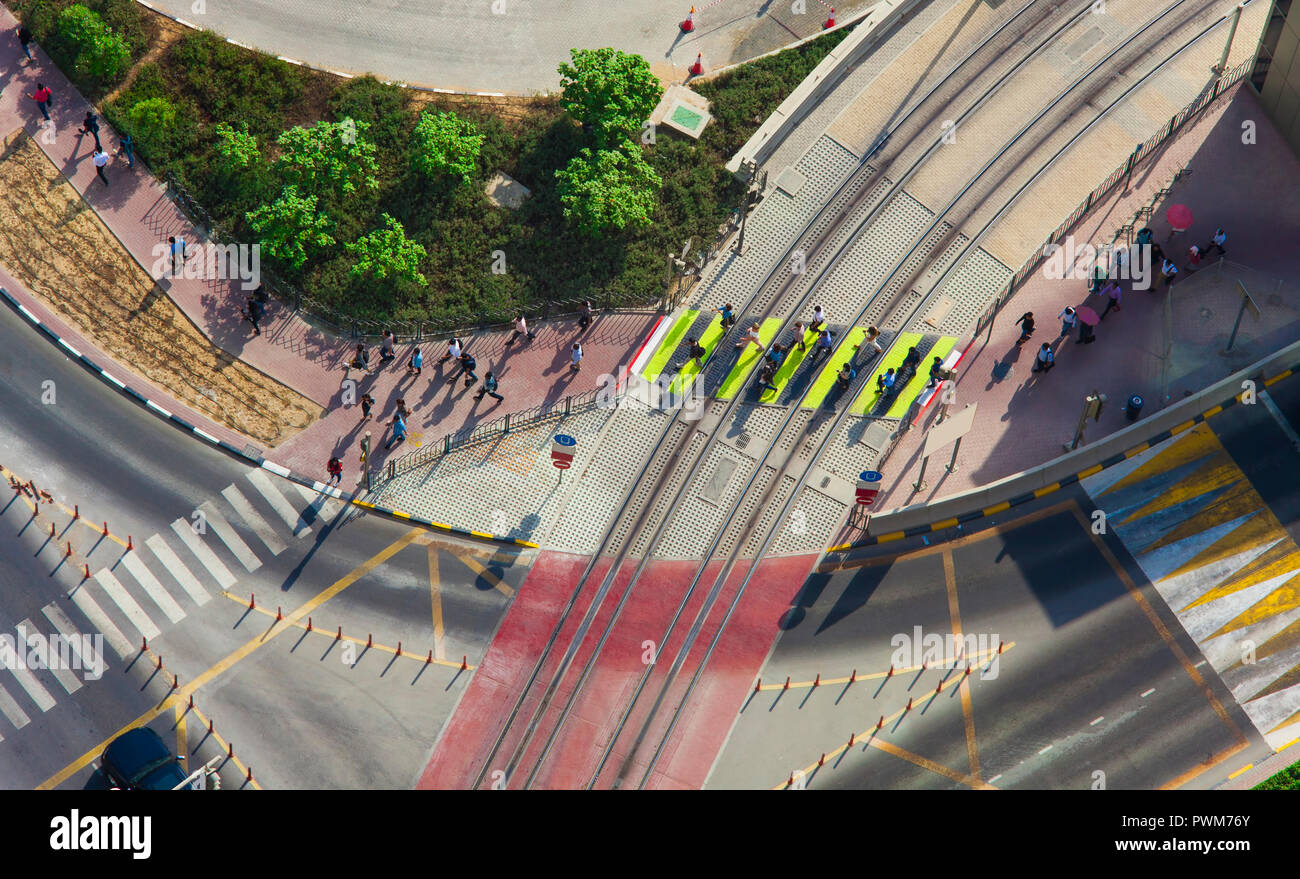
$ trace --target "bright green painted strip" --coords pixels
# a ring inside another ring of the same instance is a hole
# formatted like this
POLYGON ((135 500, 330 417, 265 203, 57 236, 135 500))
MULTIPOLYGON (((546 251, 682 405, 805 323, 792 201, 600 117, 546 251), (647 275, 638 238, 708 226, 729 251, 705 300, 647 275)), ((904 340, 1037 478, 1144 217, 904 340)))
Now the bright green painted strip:
POLYGON ((851 408, 853 414, 864 415, 879 399, 876 386, 877 377, 884 374, 888 368, 892 367, 897 371, 905 358, 908 349, 921 341, 923 335, 915 333, 900 333, 891 345, 875 371, 859 393, 851 408))
POLYGON ((867 330, 863 327, 853 327, 841 344, 830 356, 826 365, 805 396, 801 404, 801 408, 814 409, 820 406, 834 383, 841 367, 852 359, 854 354, 853 345, 861 343, 865 338, 867 330))
POLYGON ((764 349, 774 338, 782 322, 780 318, 767 318, 760 327, 759 334, 763 346, 750 342, 742 353, 736 364, 725 380, 718 394, 719 400, 729 400, 737 394, 760 358, 764 349))
POLYGON ((686 310, 677 320, 644 370, 643 375, 647 381, 655 382, 674 353, 679 343, 689 328, 699 315, 699 310, 686 310))
POLYGON ((775 375, 773 382, 778 391, 764 390, 760 398, 760 402, 773 402, 784 388, 800 364, 814 350, 814 346, 818 333, 806 329, 804 338, 805 350, 801 351, 796 347, 789 351, 775 375))
POLYGON ((910 405, 920 394, 929 380, 929 371, 928 364, 933 356, 944 357, 953 347, 956 341, 956 337, 943 337, 936 342, 931 351, 926 354, 913 377, 902 391, 898 394, 885 417, 902 417, 907 411, 910 405))
POLYGON ((701 361, 707 361, 724 335, 721 315, 716 315, 702 334, 699 343, 705 350, 705 355, 699 360, 691 360, 679 371, 670 388, 671 393, 676 396, 684 396, 690 389, 702 368, 701 361))

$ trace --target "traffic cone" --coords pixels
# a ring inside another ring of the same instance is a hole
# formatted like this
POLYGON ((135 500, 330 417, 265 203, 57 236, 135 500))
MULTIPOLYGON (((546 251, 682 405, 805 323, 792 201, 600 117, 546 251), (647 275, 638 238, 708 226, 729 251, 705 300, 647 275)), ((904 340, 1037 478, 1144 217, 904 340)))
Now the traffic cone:
POLYGON ((692 5, 686 19, 679 23, 680 30, 685 33, 691 33, 694 29, 694 21, 693 21, 695 10, 692 5))
POLYGON ((702 53, 697 53, 697 60, 690 68, 689 72, 691 76, 698 76, 703 75, 704 71, 702 60, 702 53))
POLYGON ((831 8, 829 18, 824 22, 823 29, 829 29, 834 27, 836 23, 834 8, 831 8))

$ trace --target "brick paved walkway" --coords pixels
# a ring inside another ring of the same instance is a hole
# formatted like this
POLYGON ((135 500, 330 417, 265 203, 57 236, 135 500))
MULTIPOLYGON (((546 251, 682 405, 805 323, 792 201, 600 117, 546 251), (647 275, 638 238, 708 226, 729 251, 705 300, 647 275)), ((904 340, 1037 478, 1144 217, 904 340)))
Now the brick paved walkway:
MULTIPOLYGON (((391 418, 396 398, 403 395, 415 416, 407 422, 413 438, 421 434, 427 440, 501 416, 593 390, 602 375, 629 363, 655 324, 658 315, 645 311, 601 314, 583 334, 572 320, 533 325, 536 339, 506 347, 509 332, 483 332, 472 336, 468 347, 477 359, 480 379, 489 368, 497 374, 505 400, 476 402, 462 384, 445 384, 445 372, 434 365, 444 346, 425 345, 426 365, 421 379, 408 380, 405 367, 412 345, 399 343, 397 362, 359 380, 358 394, 368 392, 376 399, 375 418, 391 418), (581 339, 585 356, 580 373, 569 371, 569 349, 574 339, 581 339)), ((24 127, 136 259, 149 271, 157 259, 154 248, 176 234, 192 244, 202 240, 141 161, 129 170, 123 160, 114 159, 106 170, 111 185, 100 184, 89 159, 94 142, 75 134, 89 106, 42 51, 35 49, 36 64, 24 65, 14 33, 17 21, 0 5, 0 70, 7 71, 0 92, 0 131, 9 133, 24 127), (40 79, 53 89, 54 138, 49 138, 35 103, 27 98, 40 79)), ((323 419, 266 454, 275 461, 306 473, 323 473, 328 457, 355 445, 360 408, 342 405, 344 367, 354 343, 323 333, 277 303, 270 304, 260 337, 240 315, 247 295, 239 281, 161 279, 159 285, 207 337, 219 347, 319 403, 328 411, 323 419)), ((112 361, 78 333, 69 331, 68 340, 104 364, 112 361)), ((345 485, 355 485, 359 477, 358 454, 343 454, 345 485)), ((6 276, 5 288, 30 308, 41 300, 6 276)), ((118 146, 117 134, 101 119, 101 140, 110 155, 118 146)), ((230 436, 200 416, 195 422, 221 436, 230 436)), ((394 455, 406 452, 414 442, 394 448, 394 455)), ((168 395, 155 389, 149 395, 162 400, 168 395)), ((371 348, 372 365, 377 362, 377 349, 371 348)), ((114 371, 119 376, 131 372, 124 367, 114 371)))

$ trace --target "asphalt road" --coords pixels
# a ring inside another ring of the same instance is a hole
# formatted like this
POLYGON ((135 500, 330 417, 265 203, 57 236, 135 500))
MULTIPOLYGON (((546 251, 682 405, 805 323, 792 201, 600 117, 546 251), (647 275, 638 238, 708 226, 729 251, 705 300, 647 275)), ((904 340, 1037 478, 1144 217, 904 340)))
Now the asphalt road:
POLYGON ((462 660, 477 664, 532 556, 437 535, 318 498, 312 504, 296 486, 197 442, 105 386, 5 307, 0 314, 0 465, 55 498, 32 523, 28 498, 10 493, 0 524, 0 623, 6 633, 26 619, 45 635, 56 634, 54 616, 81 634, 109 634, 85 609, 88 596, 129 648, 125 659, 106 646, 108 669, 98 680, 67 672, 0 670, 0 786, 96 785, 89 754, 128 724, 147 721, 204 759, 233 742, 238 767, 252 765, 256 781, 268 787, 403 787, 412 784, 473 671, 460 671, 462 660), (159 707, 171 692, 172 674, 196 707, 180 725, 170 706, 159 707), (148 655, 138 657, 141 634, 148 635, 148 655), (278 607, 291 619, 272 628, 278 607), (201 533, 195 534, 195 511, 203 512, 201 533), (75 504, 82 518, 74 523, 67 511, 75 504), (214 720, 215 736, 206 736, 206 719, 214 720), (100 534, 107 519, 112 537, 100 534))

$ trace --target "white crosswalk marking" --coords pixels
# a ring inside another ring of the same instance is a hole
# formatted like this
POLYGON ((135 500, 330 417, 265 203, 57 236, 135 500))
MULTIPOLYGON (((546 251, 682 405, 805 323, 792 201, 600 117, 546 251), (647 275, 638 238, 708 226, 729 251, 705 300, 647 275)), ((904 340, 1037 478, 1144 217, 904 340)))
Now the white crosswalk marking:
MULTIPOLYGON (((70 644, 62 649, 50 646, 50 640, 46 638, 45 664, 66 692, 70 694, 81 688, 82 684, 65 663, 71 661, 70 644)), ((25 619, 16 627, 20 634, 25 633, 24 636, 29 646, 36 647, 39 643, 34 636, 40 635, 44 637, 37 629, 30 619, 25 619)))
POLYGON ((328 496, 298 483, 292 483, 309 505, 314 508, 318 517, 327 522, 332 522, 340 510, 342 504, 328 496))
POLYGON ((229 589, 236 581, 234 576, 224 564, 192 529, 190 523, 183 519, 177 519, 172 524, 172 529, 213 577, 222 589, 229 589))
POLYGON ((174 578, 198 605, 203 605, 212 598, 207 591, 203 588, 197 579, 176 555, 160 535, 156 534, 146 540, 146 544, 174 578))
MULTIPOLYGON (((53 602, 43 607, 42 612, 58 632, 66 638, 73 651, 79 659, 83 669, 88 669, 98 664, 95 658, 85 655, 82 649, 82 635, 58 605, 53 602)), ((98 661, 103 663, 101 671, 107 668, 107 657, 99 657, 98 661)))
POLYGON ((146 638, 154 638, 161 632, 112 573, 106 568, 96 572, 95 577, 106 593, 123 612, 139 632, 146 638))
POLYGON ((178 622, 185 617, 185 612, 166 590, 135 552, 126 552, 122 560, 125 567, 140 584, 153 601, 164 613, 172 623, 178 622))
POLYGON ((30 719, 17 703, 4 688, 0 685, 0 710, 15 728, 21 728, 29 723, 30 719))
POLYGON ((56 704, 55 700, 36 678, 32 672, 25 668, 12 667, 7 669, 9 672, 37 705, 42 712, 46 712, 56 704))
POLYGON ((231 506, 249 527, 267 547, 273 555, 278 556, 286 547, 271 527, 237 488, 233 484, 221 492, 231 506))
POLYGON ((251 470, 248 475, 248 479, 267 501, 281 518, 294 530, 294 535, 300 537, 310 532, 311 527, 299 514, 296 508, 289 503, 285 497, 262 470, 251 470))
POLYGON ((251 573, 261 566, 261 561, 238 535, 230 524, 212 502, 206 502, 198 508, 204 513, 208 525, 226 545, 245 568, 251 573))
POLYGON ((109 645, 120 658, 125 660, 135 652, 133 646, 83 586, 75 589, 70 597, 97 631, 102 634, 109 645))

